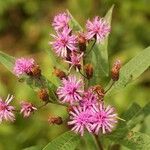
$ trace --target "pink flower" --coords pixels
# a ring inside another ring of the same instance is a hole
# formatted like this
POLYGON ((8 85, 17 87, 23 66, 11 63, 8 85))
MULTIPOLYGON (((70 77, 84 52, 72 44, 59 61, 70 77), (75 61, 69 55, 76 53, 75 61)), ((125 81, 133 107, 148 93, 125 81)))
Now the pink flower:
POLYGON ((97 106, 93 105, 93 110, 92 108, 93 114, 93 121, 92 130, 96 133, 94 134, 98 134, 100 130, 104 135, 107 132, 111 132, 115 126, 117 122, 117 114, 115 112, 114 108, 110 106, 105 107, 104 104, 99 104, 99 106, 97 106))
POLYGON ((71 104, 74 104, 72 103, 77 102, 83 98, 81 96, 83 92, 82 87, 83 89, 83 83, 81 79, 78 79, 74 76, 69 76, 68 79, 63 78, 62 82, 62 86, 59 87, 57 91, 58 96, 60 101, 63 103, 67 102, 71 104))
POLYGON ((37 108, 33 106, 33 104, 29 102, 25 102, 25 101, 21 103, 21 109, 20 113, 22 113, 25 118, 30 116, 32 112, 35 112, 33 111, 37 110, 37 108))
POLYGON ((97 42, 99 42, 105 38, 110 32, 111 29, 109 24, 102 18, 99 18, 98 16, 94 18, 93 21, 88 20, 86 24, 86 27, 87 31, 86 36, 87 40, 91 40, 91 39, 95 38, 97 42))
POLYGON ((93 105, 98 105, 98 101, 97 97, 90 88, 88 91, 84 92, 82 100, 80 102, 80 106, 87 108, 89 110, 91 110, 93 107, 93 105))
POLYGON ((57 15, 54 17, 54 19, 52 25, 56 31, 66 28, 68 28, 69 24, 68 26, 70 20, 70 16, 66 13, 61 13, 57 15))
POLYGON ((92 114, 90 113, 91 112, 85 109, 87 108, 79 106, 74 106, 72 109, 74 110, 70 111, 70 122, 69 120, 68 125, 74 126, 72 127, 72 131, 74 131, 76 133, 80 133, 81 135, 82 137, 84 133, 85 128, 86 129, 90 132, 92 132, 91 128, 92 124, 92 114))
POLYGON ((35 63, 34 59, 30 58, 32 59, 24 58, 19 58, 18 60, 17 58, 13 69, 14 74, 19 77, 21 75, 26 74, 24 73, 29 73, 34 65, 35 63))
POLYGON ((79 69, 81 68, 81 59, 83 55, 83 53, 79 54, 78 54, 74 52, 72 52, 70 57, 70 61, 65 61, 68 62, 70 65, 71 63, 70 69, 70 71, 72 67, 76 67, 74 68, 79 69))
POLYGON ((5 101, 2 100, 2 98, 0 98, 0 123, 4 120, 13 122, 15 119, 15 114, 14 116, 13 111, 16 109, 14 107, 9 105, 9 103, 13 100, 13 96, 8 95, 5 101))
POLYGON ((65 58, 67 57, 67 52, 70 51, 76 51, 77 49, 77 36, 71 34, 71 29, 65 28, 64 29, 62 32, 57 32, 57 36, 53 35, 52 36, 54 37, 55 41, 51 42, 50 43, 58 56, 65 58))

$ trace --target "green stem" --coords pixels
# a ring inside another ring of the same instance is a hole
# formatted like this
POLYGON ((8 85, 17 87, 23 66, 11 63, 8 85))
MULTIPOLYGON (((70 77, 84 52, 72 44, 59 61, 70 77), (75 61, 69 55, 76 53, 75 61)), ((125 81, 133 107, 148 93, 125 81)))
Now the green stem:
POLYGON ((108 88, 109 89, 106 89, 104 93, 106 94, 112 87, 115 83, 116 82, 111 80, 111 82, 108 88))
POLYGON ((85 55, 86 56, 91 52, 93 48, 96 43, 96 39, 95 39, 90 49, 85 55))
POLYGON ((99 150, 104 150, 102 145, 99 139, 98 140, 98 135, 94 135, 96 141, 98 146, 99 150))

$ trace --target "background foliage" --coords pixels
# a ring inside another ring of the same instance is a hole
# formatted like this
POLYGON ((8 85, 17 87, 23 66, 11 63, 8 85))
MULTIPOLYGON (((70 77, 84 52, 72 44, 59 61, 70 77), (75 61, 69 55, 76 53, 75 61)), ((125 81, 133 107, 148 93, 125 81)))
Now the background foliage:
MULTIPOLYGON (((16 57, 27 55, 34 57, 41 66, 44 74, 49 78, 52 76, 52 72, 51 64, 53 59, 47 55, 46 51, 50 50, 48 43, 50 39, 49 33, 53 32, 51 28, 51 22, 55 13, 68 9, 81 24, 85 23, 86 19, 95 15, 103 16, 111 6, 113 4, 115 4, 112 20, 112 31, 109 42, 109 58, 111 63, 116 58, 120 58, 124 63, 140 52, 141 49, 143 49, 149 45, 150 37, 150 20, 149 22, 150 14, 148 4, 148 0, 126 0, 122 1, 116 0, 49 0, 42 1, 38 0, 32 0, 28 1, 24 0, 0 0, 0 50, 16 57)), ((59 115, 63 117, 66 117, 65 108, 60 106, 50 105, 49 106, 36 113, 29 119, 25 120, 18 116, 16 122, 13 124, 6 123, 0 125, 0 150, 19 150, 29 146, 38 145, 42 147, 55 137, 68 129, 64 126, 50 126, 47 122, 47 118, 49 114, 59 115)), ((122 91, 113 96, 107 98, 106 101, 118 108, 118 113, 120 114, 128 109, 129 106, 134 102, 138 103, 140 106, 144 106, 150 99, 149 91, 150 85, 150 72, 148 69, 139 79, 139 80, 130 85, 122 92, 122 91)), ((38 105, 42 104, 36 95, 29 87, 18 82, 16 78, 1 65, 0 66, 0 96, 6 96, 8 92, 16 96, 14 103, 18 104, 22 99, 26 99, 32 101, 38 105)), ((150 116, 144 116, 145 120, 141 126, 137 126, 133 129, 150 135, 150 127, 147 125, 150 120, 150 116)), ((125 147, 121 147, 122 149, 126 149, 125 147)))

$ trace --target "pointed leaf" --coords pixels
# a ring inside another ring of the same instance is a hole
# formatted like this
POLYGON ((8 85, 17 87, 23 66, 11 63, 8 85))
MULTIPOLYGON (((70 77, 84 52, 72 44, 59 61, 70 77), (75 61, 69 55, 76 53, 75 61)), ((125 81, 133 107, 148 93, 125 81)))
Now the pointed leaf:
POLYGON ((71 22, 70 26, 75 30, 78 31, 82 31, 82 27, 81 26, 72 15, 69 11, 68 9, 67 12, 71 18, 71 22))
POLYGON ((42 149, 44 150, 74 150, 77 146, 79 143, 80 139, 79 135, 75 134, 70 131, 68 132, 67 132, 58 137, 50 142, 45 148, 42 149))
POLYGON ((13 69, 13 65, 15 61, 15 58, 4 53, 0 51, 0 63, 2 63, 9 71, 13 72, 12 67, 13 69))
POLYGON ((126 87, 128 83, 129 83, 137 78, 146 70, 147 70, 150 65, 150 47, 149 47, 145 49, 139 54, 133 58, 126 64, 121 68, 119 80, 117 81, 108 93, 107 96, 108 94, 108 96, 117 92, 126 87))

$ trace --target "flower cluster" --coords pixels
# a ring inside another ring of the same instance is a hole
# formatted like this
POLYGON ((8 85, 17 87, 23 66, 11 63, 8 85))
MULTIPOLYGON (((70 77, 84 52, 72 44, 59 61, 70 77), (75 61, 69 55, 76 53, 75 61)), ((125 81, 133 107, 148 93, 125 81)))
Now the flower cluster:
MULTIPOLYGON (((13 69, 13 73, 19 78, 23 75, 27 76, 36 83, 37 81, 39 88, 37 94, 44 104, 38 108, 38 109, 53 101, 51 95, 58 99, 58 103, 72 109, 68 109, 69 119, 68 124, 72 129, 75 133, 79 133, 82 137, 86 129, 89 133, 97 134, 101 133, 104 134, 113 130, 116 125, 117 121, 117 114, 115 110, 112 106, 105 105, 104 98, 106 92, 100 85, 88 86, 91 84, 87 84, 92 77, 94 72, 95 67, 88 63, 84 64, 85 63, 84 59, 91 51, 94 45, 89 49, 89 43, 94 40, 94 44, 98 43, 100 44, 102 40, 106 38, 110 31, 110 26, 104 18, 96 17, 92 20, 88 20, 85 26, 85 32, 74 32, 72 27, 70 27, 71 17, 68 13, 64 12, 59 14, 55 16, 52 25, 56 33, 51 35, 54 39, 50 43, 54 51, 58 57, 58 59, 60 58, 66 63, 68 63, 68 72, 65 72, 59 69, 54 66, 54 70, 53 74, 60 79, 60 84, 57 89, 58 90, 52 91, 52 90, 47 82, 48 80, 43 77, 40 69, 33 58, 20 58, 16 59, 13 69)), ((13 113, 17 110, 9 104, 13 100, 13 96, 8 95, 8 96, 5 102, 1 97, 0 100, 0 124, 3 120, 10 121, 15 121, 15 114, 13 113)), ((26 101, 22 101, 21 106, 20 112, 24 118, 29 117, 37 108, 31 103, 26 101)), ((53 124, 60 125, 63 121, 61 117, 57 116, 50 116, 48 120, 49 124, 53 124)), ((114 77, 115 81, 119 78, 120 62, 114 65, 112 71, 112 75, 116 77, 114 77)))
POLYGON ((82 83, 81 85, 81 80, 71 76, 69 76, 68 79, 64 79, 62 80, 62 84, 58 89, 57 93, 60 101, 62 103, 69 103, 72 107, 71 111, 69 111, 70 117, 70 121, 67 123, 72 126, 72 130, 82 135, 84 134, 84 130, 86 129, 90 132, 97 134, 100 132, 104 134, 108 132, 111 132, 117 122, 117 115, 114 108, 110 106, 105 106, 104 102, 103 101, 99 101, 99 98, 97 94, 91 88, 86 91, 82 90, 81 89, 83 85, 82 83))
MULTIPOLYGON (((78 78, 74 75, 69 75, 66 77, 61 79, 61 85, 57 88, 57 93, 60 103, 64 104, 64 103, 68 104, 73 108, 69 112, 70 120, 68 123, 72 128, 72 130, 83 135, 85 129, 92 133, 98 134, 100 132, 102 133, 111 132, 115 125, 117 121, 117 115, 114 108, 109 106, 105 106, 103 99, 104 98, 104 94, 102 90, 95 92, 93 86, 85 89, 84 80, 80 77, 78 78)), ((80 72, 83 68, 81 61, 86 54, 86 48, 89 42, 95 39, 95 44, 96 42, 100 43, 104 38, 106 38, 110 31, 110 27, 106 20, 99 17, 95 17, 92 21, 88 20, 86 24, 86 29, 84 33, 75 34, 71 28, 70 29, 69 22, 71 21, 71 17, 66 13, 62 13, 54 17, 53 26, 55 31, 57 35, 51 35, 54 37, 54 41, 50 43, 55 52, 59 57, 63 58, 65 62, 69 63, 69 71, 74 67, 76 71, 78 71, 84 77, 86 76, 80 72)), ((89 64, 85 66, 86 71, 87 79, 91 79, 93 72, 93 66, 89 64)), ((97 85, 95 89, 99 89, 97 85)))

